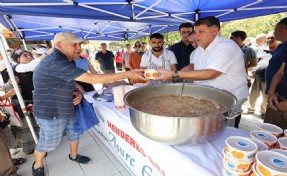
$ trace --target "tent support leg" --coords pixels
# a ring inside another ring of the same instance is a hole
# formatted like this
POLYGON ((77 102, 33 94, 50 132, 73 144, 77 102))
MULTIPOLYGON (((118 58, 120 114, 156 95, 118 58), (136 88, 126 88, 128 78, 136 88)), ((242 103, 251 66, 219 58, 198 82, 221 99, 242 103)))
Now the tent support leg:
POLYGON ((26 43, 24 39, 22 39, 23 44, 24 46, 24 48, 27 52, 27 47, 26 43))
POLYGON ((0 33, 0 41, 1 39, 0 46, 0 50, 2 54, 4 62, 8 72, 10 78, 12 82, 12 84, 16 93, 16 95, 24 115, 31 132, 34 140, 36 144, 38 141, 38 140, 33 127, 31 123, 30 118, 27 113, 23 98, 20 92, 17 82, 16 82, 14 74, 10 63, 4 46, 8 46, 6 45, 8 44, 4 45, 4 43, 2 42, 6 41, 4 36, 0 33))

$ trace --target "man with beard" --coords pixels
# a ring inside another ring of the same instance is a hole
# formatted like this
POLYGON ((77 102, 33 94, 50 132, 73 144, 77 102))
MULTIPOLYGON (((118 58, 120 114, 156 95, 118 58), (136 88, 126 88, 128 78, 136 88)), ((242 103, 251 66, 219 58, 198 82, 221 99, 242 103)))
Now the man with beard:
POLYGON ((82 133, 75 131, 74 124, 76 116, 74 106, 80 103, 83 97, 77 89, 76 91, 75 80, 85 82, 92 84, 101 83, 106 83, 127 78, 134 82, 139 80, 146 81, 140 74, 135 71, 130 71, 113 74, 92 74, 80 68, 76 67, 71 61, 75 58, 79 58, 81 53, 81 43, 88 42, 79 38, 74 34, 66 32, 61 32, 55 35, 54 40, 55 47, 54 51, 43 59, 36 68, 33 75, 34 92, 33 96, 34 104, 33 108, 35 117, 40 128, 39 139, 34 153, 36 160, 33 164, 32 169, 32 174, 35 176, 45 176, 43 162, 46 152, 49 152, 55 149, 60 143, 64 132, 66 133, 70 148, 70 153, 68 156, 69 159, 77 163, 86 164, 90 162, 90 158, 78 154, 78 148, 79 140, 82 135, 82 133))
MULTIPOLYGON (((247 80, 244 63, 243 54, 240 48, 232 40, 219 37, 220 23, 217 17, 209 16, 200 19, 194 23, 195 29, 195 40, 198 46, 191 55, 190 60, 191 64, 180 71, 174 71, 158 70, 162 75, 156 80, 167 80, 173 78, 177 78, 195 80, 196 84, 204 85, 213 87, 228 91, 235 95, 238 101, 233 109, 234 115, 240 112, 242 104, 245 102, 248 95, 247 80)), ((235 120, 235 124, 234 126, 238 128, 241 116, 239 114, 235 120)), ((233 126, 234 121, 229 121, 229 125, 233 126)))
POLYGON ((179 32, 181 39, 181 41, 171 46, 170 46, 169 50, 171 50, 175 55, 178 63, 177 66, 177 70, 181 70, 184 67, 190 64, 190 55, 194 50, 195 49, 188 39, 189 34, 193 32, 193 25, 190 23, 182 23, 179 27, 179 32))
POLYGON ((161 69, 166 70, 173 71, 177 70, 176 65, 177 63, 176 58, 173 52, 169 50, 163 48, 164 42, 163 35, 162 35, 158 33, 155 33, 150 36, 150 45, 152 49, 144 54, 141 61, 140 67, 144 69, 148 68, 149 69, 161 69))

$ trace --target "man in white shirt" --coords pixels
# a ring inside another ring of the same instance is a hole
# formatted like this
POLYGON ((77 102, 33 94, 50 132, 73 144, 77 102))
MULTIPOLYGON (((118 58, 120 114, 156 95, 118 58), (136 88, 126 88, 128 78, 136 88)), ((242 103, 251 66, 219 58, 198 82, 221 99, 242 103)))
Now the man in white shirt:
MULTIPOLYGON (((142 57, 141 61, 140 66, 142 69, 161 69, 166 70, 173 71, 177 70, 176 66, 177 62, 176 58, 173 52, 164 48, 163 49, 164 42, 163 35, 162 35, 158 33, 155 33, 150 36, 150 45, 152 49, 151 50, 146 52, 142 57)), ((156 83, 153 81, 149 82, 152 84, 156 83)), ((161 82, 156 82, 158 83, 160 83, 161 82)))
POLYGON ((141 64, 140 62, 140 67, 144 69, 148 68, 151 69, 160 69, 176 71, 176 65, 177 63, 176 58, 173 52, 164 48, 163 49, 164 42, 163 35, 162 35, 158 33, 155 33, 150 36, 150 45, 152 49, 152 50, 146 52, 142 57, 141 64))
MULTIPOLYGON (((247 75, 245 71, 243 54, 240 48, 232 40, 219 37, 220 24, 218 18, 211 16, 197 20, 194 24, 195 28, 195 40, 198 46, 190 56, 190 65, 185 67, 180 72, 172 71, 158 70, 162 75, 157 79, 162 80, 166 80, 175 77, 186 79, 194 80, 196 84, 211 86, 231 92, 238 100, 237 105, 233 108, 233 112, 240 111, 242 105, 248 96, 247 79, 247 75)), ((236 118, 234 126, 238 128, 240 120, 240 114, 236 118)), ((228 125, 233 125, 234 121, 230 121, 228 125)))

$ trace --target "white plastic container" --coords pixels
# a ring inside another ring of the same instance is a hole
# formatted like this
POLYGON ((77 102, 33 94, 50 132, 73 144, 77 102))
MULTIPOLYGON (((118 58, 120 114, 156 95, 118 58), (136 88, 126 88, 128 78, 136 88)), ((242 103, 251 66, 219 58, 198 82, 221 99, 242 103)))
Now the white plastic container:
POLYGON ((145 70, 144 74, 145 78, 150 79, 154 79, 158 77, 158 72, 156 70, 152 69, 149 69, 145 70))
POLYGON ((287 150, 277 149, 274 149, 270 150, 284 155, 287 157, 287 150))
POLYGON ((118 87, 113 87, 112 89, 114 98, 114 102, 117 109, 121 109, 125 108, 124 97, 124 87, 122 86, 116 86, 118 87))
POLYGON ((272 151, 259 151, 256 155, 256 168, 257 172, 261 175, 268 176, 287 176, 287 158, 285 155, 272 151))
POLYGON ((266 150, 270 149, 269 148, 266 144, 259 140, 255 138, 249 137, 251 138, 247 138, 249 139, 254 142, 255 142, 258 147, 258 151, 266 150))
POLYGON ((279 148, 283 150, 287 150, 287 137, 282 137, 278 139, 278 144, 279 148))
POLYGON ((231 157, 238 160, 243 160, 250 161, 254 160, 255 153, 258 151, 258 148, 256 144, 252 141, 250 139, 238 136, 230 136, 232 137, 228 137, 225 141, 226 145, 226 154, 231 157))
POLYGON ((281 128, 275 125, 268 123, 261 123, 263 124, 259 125, 258 129, 259 127, 259 131, 260 130, 268 132, 274 135, 278 138, 282 135, 283 131, 281 128))
POLYGON ((253 160, 248 161, 242 160, 238 160, 231 157, 226 154, 225 149, 223 151, 223 162, 225 166, 226 167, 232 170, 239 172, 246 172, 250 170, 251 166, 255 159, 253 160))
POLYGON ((261 176, 256 169, 256 164, 255 162, 252 166, 252 167, 251 171, 252 169, 252 175, 250 176, 261 176))
POLYGON ((228 176, 249 176, 251 172, 251 168, 249 171, 245 172, 241 172, 235 171, 231 169, 229 169, 223 162, 222 174, 225 176, 225 175, 228 176))
POLYGON ((268 145, 269 148, 272 148, 276 146, 277 141, 277 137, 270 133, 264 131, 258 130, 254 130, 250 132, 250 136, 253 138, 257 139, 261 141, 267 145, 268 145))

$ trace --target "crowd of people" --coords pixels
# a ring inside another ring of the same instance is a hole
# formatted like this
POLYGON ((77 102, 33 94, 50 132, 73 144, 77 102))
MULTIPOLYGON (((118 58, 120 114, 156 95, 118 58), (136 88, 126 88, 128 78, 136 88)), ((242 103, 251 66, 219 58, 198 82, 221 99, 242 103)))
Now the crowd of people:
POLYGON ((81 102, 83 96, 86 92, 95 90, 92 84, 101 83, 107 83, 128 78, 130 83, 145 82, 149 81, 142 74, 143 69, 155 69, 160 73, 158 78, 149 82, 149 84, 160 84, 173 81, 180 82, 186 81, 201 85, 210 86, 228 91, 234 95, 238 101, 232 110, 236 117, 228 122, 229 126, 239 127, 242 109, 242 105, 246 102, 248 103, 248 111, 242 113, 254 113, 256 101, 261 94, 263 98, 260 111, 261 117, 265 122, 274 124, 287 130, 287 76, 285 63, 287 56, 287 18, 282 19, 269 34, 259 34, 252 43, 245 31, 233 31, 228 39, 220 36, 220 21, 215 17, 209 16, 197 20, 194 24, 184 23, 179 26, 179 33, 181 41, 166 48, 163 35, 159 33, 153 33, 150 37, 149 49, 146 43, 137 42, 133 44, 126 44, 123 53, 121 49, 115 53, 109 51, 106 43, 101 43, 99 52, 90 54, 87 50, 81 50, 81 45, 89 42, 79 38, 72 33, 62 32, 55 35, 54 40, 55 48, 48 49, 44 47, 40 47, 33 51, 28 51, 17 49, 6 54, 12 59, 14 73, 26 106, 32 106, 31 119, 33 127, 39 139, 37 145, 33 140, 32 135, 25 120, 5 66, 2 60, 2 54, 0 54, 0 71, 4 82, 0 87, 5 94, 0 96, 0 100, 11 98, 15 110, 19 115, 23 122, 22 126, 15 126, 5 123, 6 115, 4 110, 0 110, 0 151, 1 155, 0 164, 0 175, 17 175, 15 165, 23 163, 26 159, 20 158, 12 160, 8 148, 22 148, 26 154, 34 153, 35 161, 32 167, 33 175, 40 176, 45 175, 43 161, 47 153, 57 148, 65 131, 70 147, 70 153, 67 158, 75 162, 85 164, 91 162, 89 157, 78 154, 78 148, 79 140, 82 134, 75 131, 73 126, 76 115, 73 107, 81 102))

